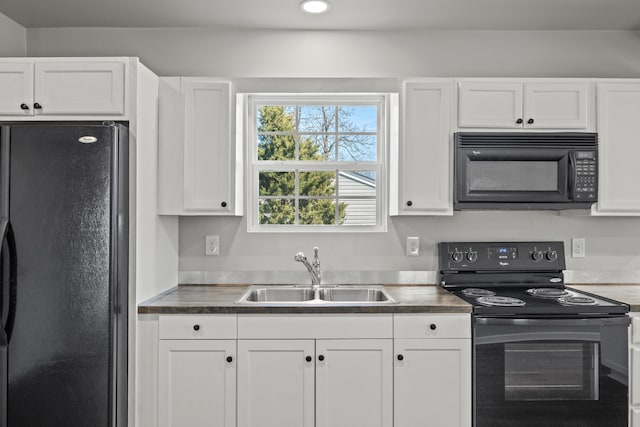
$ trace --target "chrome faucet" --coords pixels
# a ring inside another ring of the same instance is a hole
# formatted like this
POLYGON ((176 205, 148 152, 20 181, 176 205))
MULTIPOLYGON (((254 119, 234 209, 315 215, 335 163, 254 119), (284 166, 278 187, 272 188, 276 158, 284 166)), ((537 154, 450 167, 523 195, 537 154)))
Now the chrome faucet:
POLYGON ((299 252, 295 255, 294 260, 298 262, 302 262, 307 269, 311 278, 313 288, 316 289, 319 287, 321 281, 320 264, 318 254, 319 248, 314 246, 314 259, 311 265, 303 252, 299 252))

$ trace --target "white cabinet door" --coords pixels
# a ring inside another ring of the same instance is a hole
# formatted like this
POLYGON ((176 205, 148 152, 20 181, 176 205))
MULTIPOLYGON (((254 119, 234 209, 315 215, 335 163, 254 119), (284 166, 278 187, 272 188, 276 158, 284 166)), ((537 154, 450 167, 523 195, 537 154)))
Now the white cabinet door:
POLYGON ((35 62, 35 68, 34 77, 35 81, 34 106, 37 115, 122 115, 125 111, 125 78, 126 64, 121 61, 116 62, 104 61, 71 61, 67 62, 35 62))
POLYGON ((238 427, 314 427, 314 387, 315 345, 314 340, 238 340, 238 427))
POLYGON ((0 64, 0 115, 23 116, 33 115, 33 62, 4 62, 0 64))
POLYGON ((630 352, 631 358, 631 376, 630 374, 631 382, 630 390, 631 396, 631 404, 635 406, 640 406, 640 346, 636 347, 632 347, 630 352))
POLYGON ((523 124, 524 128, 539 129, 588 129, 588 107, 589 83, 584 81, 573 83, 569 82, 555 83, 551 82, 545 83, 524 83, 524 105, 523 124))
POLYGON ((452 162, 451 155, 451 133, 450 128, 452 79, 435 79, 404 82, 402 92, 401 127, 400 140, 392 147, 391 166, 391 186, 390 211, 391 215, 450 215, 454 212, 452 206, 451 171, 452 162))
POLYGON ((159 427, 166 427, 235 427, 236 415, 236 340, 159 340, 159 427))
POLYGON ((571 130, 578 129, 585 130, 589 128, 590 82, 586 80, 568 79, 507 80, 503 81, 493 79, 487 80, 463 79, 458 82, 458 128, 531 129, 564 129, 571 130))
POLYGON ((640 145, 637 141, 637 129, 640 116, 640 80, 624 82, 601 82, 596 84, 597 106, 597 125, 599 137, 599 188, 598 201, 591 213, 598 215, 621 215, 636 216, 640 215, 640 192, 637 187, 640 180, 640 169, 637 164, 637 159, 640 155, 640 145))
POLYGON ((160 118, 158 182, 158 209, 160 215, 242 215, 241 191, 242 185, 242 154, 232 149, 234 145, 231 136, 231 82, 206 78, 171 77, 160 79, 160 118))
POLYGON ((444 427, 471 427, 471 339, 397 339, 393 342, 395 347, 394 386, 394 427, 414 427, 420 425, 444 427))
POLYGON ((209 211, 229 213, 233 201, 230 196, 231 183, 230 166, 230 82, 206 82, 183 79, 183 92, 185 96, 184 184, 184 210, 189 211, 209 211))
POLYGON ((630 427, 640 427, 640 409, 633 409, 630 411, 631 413, 630 427))
POLYGON ((522 128, 523 90, 523 84, 519 82, 499 82, 495 81, 487 82, 468 80, 459 81, 458 90, 459 95, 458 118, 458 127, 463 128, 511 128, 518 129, 522 128))
POLYGON ((316 345, 316 427, 389 427, 393 425, 392 413, 393 409, 392 392, 392 339, 376 339, 374 340, 317 340, 316 345))

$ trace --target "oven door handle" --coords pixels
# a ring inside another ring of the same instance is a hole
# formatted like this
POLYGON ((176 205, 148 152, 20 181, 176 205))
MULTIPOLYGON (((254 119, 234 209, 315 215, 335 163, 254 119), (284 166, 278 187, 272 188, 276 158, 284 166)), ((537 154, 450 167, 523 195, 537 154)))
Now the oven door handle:
POLYGON ((569 318, 555 319, 549 318, 545 319, 537 318, 498 318, 476 317, 474 322, 478 325, 495 326, 562 326, 566 327, 583 326, 603 326, 622 325, 629 326, 632 320, 627 316, 614 316, 616 317, 598 318, 569 318))

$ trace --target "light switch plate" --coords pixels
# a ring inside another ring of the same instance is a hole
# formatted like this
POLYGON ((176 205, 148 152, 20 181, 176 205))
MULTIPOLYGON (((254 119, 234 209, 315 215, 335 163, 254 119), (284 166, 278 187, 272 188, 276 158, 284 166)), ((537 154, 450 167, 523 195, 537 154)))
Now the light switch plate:
POLYGON ((586 242, 585 238, 572 238, 572 257, 575 258, 584 258, 586 254, 586 242))
POLYGON ((408 236, 406 242, 406 256, 416 257, 420 255, 420 237, 408 236))
POLYGON ((208 256, 218 256, 219 254, 219 236, 217 235, 209 235, 205 237, 205 254, 208 256))

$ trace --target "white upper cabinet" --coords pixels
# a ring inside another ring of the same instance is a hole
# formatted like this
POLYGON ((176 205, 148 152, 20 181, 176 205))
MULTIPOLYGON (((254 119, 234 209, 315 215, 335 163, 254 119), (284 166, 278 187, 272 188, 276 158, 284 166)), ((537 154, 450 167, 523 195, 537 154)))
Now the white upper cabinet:
POLYGON ((391 140, 390 173, 391 177, 390 196, 390 215, 452 215, 453 211, 452 203, 451 176, 452 160, 451 155, 452 139, 451 125, 452 93, 453 79, 422 79, 403 82, 400 106, 401 127, 399 140, 391 140))
POLYGON ((637 187, 640 180, 640 169, 637 165, 636 159, 640 156, 640 147, 637 136, 637 128, 640 117, 640 80, 603 80, 596 83, 597 97, 597 122, 599 138, 599 187, 598 202, 592 209, 592 214, 596 215, 629 216, 640 216, 640 192, 637 187))
POLYGON ((231 82, 204 78, 162 78, 160 86, 160 140, 159 163, 159 213, 169 215, 242 215, 242 204, 239 200, 242 179, 241 154, 234 152, 231 129, 232 121, 231 82))
POLYGON ((589 80, 571 79, 529 79, 525 80, 503 79, 460 79, 458 83, 458 128, 526 129, 571 130, 582 131, 591 130, 592 126, 590 107, 590 84, 589 80))
POLYGON ((0 62, 0 115, 15 115, 20 116, 33 114, 33 92, 34 88, 33 75, 33 62, 19 62, 0 62))
POLYGON ((0 115, 13 116, 18 119, 46 117, 48 119, 69 119, 71 115, 83 118, 121 118, 126 115, 128 59, 120 58, 50 59, 0 59, 0 115))

